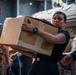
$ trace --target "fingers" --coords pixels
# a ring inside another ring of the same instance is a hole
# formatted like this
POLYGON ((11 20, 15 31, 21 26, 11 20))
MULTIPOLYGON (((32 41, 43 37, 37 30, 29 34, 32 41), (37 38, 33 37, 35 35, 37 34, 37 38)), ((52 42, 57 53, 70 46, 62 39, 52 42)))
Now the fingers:
POLYGON ((63 60, 62 58, 61 62, 63 66, 67 66, 72 63, 73 59, 70 55, 63 57, 63 60))
POLYGON ((32 23, 28 18, 28 23, 31 24, 32 23))
POLYGON ((32 33, 33 32, 33 28, 35 28, 32 22, 28 19, 27 22, 22 24, 21 29, 22 31, 26 31, 32 33))
POLYGON ((28 18, 27 22, 22 24, 22 26, 32 25, 31 19, 30 21, 28 18))
POLYGON ((21 29, 21 30, 25 30, 26 29, 26 25, 25 27, 26 24, 22 24, 21 29))
POLYGON ((62 60, 61 63, 63 66, 67 66, 67 62, 64 60, 62 60))
POLYGON ((63 66, 68 66, 70 63, 67 61, 63 61, 65 62, 61 62, 63 66))
POLYGON ((62 65, 67 66, 69 64, 69 60, 70 60, 68 56, 64 56, 61 61, 62 65))

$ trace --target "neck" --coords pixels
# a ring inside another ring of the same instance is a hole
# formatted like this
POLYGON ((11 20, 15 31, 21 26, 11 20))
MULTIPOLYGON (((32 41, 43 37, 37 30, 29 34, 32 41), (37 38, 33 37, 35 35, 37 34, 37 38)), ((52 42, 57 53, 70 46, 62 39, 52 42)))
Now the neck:
POLYGON ((59 28, 58 32, 62 30, 64 30, 64 28, 60 29, 59 28))

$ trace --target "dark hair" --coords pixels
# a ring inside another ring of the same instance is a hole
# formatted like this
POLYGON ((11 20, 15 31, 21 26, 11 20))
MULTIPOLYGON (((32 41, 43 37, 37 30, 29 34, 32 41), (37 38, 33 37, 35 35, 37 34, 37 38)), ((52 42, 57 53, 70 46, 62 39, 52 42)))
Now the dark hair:
POLYGON ((64 20, 66 23, 67 18, 66 14, 60 11, 58 11, 54 13, 53 18, 55 14, 60 14, 64 16, 64 20))

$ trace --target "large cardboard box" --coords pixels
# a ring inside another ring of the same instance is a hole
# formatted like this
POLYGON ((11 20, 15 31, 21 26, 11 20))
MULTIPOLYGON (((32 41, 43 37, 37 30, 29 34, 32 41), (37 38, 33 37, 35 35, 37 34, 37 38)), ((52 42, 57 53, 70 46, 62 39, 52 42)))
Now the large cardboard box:
POLYGON ((25 16, 24 17, 12 18, 8 18, 4 21, 4 25, 2 33, 1 38, 0 44, 4 44, 15 48, 20 49, 24 51, 26 50, 35 52, 43 54, 48 55, 50 56, 52 52, 53 46, 55 44, 49 43, 47 42, 40 37, 32 33, 27 32, 23 31, 21 31, 22 22, 23 23, 29 22, 27 21, 30 20, 33 24, 33 25, 39 29, 40 30, 42 30, 55 35, 56 33, 57 35, 58 30, 59 29, 53 26, 53 25, 48 22, 44 20, 41 20, 36 18, 25 16))

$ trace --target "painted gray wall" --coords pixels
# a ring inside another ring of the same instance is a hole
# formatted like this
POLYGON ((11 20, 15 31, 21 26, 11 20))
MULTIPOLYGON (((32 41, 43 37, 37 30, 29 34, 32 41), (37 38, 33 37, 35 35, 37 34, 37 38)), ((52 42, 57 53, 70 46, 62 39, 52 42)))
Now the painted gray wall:
MULTIPOLYGON (((43 11, 44 9, 44 2, 42 1, 34 1, 36 2, 32 2, 32 5, 28 4, 31 2, 20 2, 20 15, 26 15, 30 16, 35 13, 39 11, 43 11)), ((51 4, 51 0, 50 2, 47 2, 47 10, 52 8, 51 4)))
POLYGON ((52 7, 52 1, 48 1, 47 4, 47 10, 51 9, 52 7))
POLYGON ((12 16, 15 17, 17 16, 17 0, 13 0, 12 5, 12 16))
MULTIPOLYGON (((0 17, 0 23, 3 23, 6 17, 13 17, 17 16, 17 0, 7 0, 5 1, 1 0, 3 1, 0 0, 0 7, 2 11, 2 15, 0 17)), ((20 1, 20 7, 19 11, 20 9, 19 14, 22 15, 28 15, 29 16, 37 12, 45 10, 44 9, 44 2, 42 1, 36 1, 32 0, 33 1, 33 5, 29 5, 29 0, 26 1, 24 0, 24 2, 20 1)), ((50 2, 52 1, 50 0, 51 1, 47 3, 47 10, 52 8, 52 6, 50 2)), ((66 0, 62 0, 64 1, 66 0)), ((31 0, 30 0, 30 1, 31 1, 31 0)))
POLYGON ((0 23, 3 23, 5 19, 5 18, 10 17, 15 17, 17 12, 16 9, 17 11, 16 4, 16 0, 12 0, 14 1, 0 1, 0 7, 2 11, 2 15, 0 17, 0 23))
POLYGON ((12 11, 11 7, 12 7, 11 3, 7 2, 0 2, 0 7, 2 11, 2 15, 0 17, 0 23, 4 23, 2 22, 4 21, 6 17, 10 17, 12 15, 12 11))
POLYGON ((34 4, 30 5, 29 2, 25 3, 21 2, 20 5, 20 15, 28 15, 29 16, 37 11, 37 3, 32 3, 34 4))

